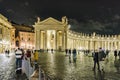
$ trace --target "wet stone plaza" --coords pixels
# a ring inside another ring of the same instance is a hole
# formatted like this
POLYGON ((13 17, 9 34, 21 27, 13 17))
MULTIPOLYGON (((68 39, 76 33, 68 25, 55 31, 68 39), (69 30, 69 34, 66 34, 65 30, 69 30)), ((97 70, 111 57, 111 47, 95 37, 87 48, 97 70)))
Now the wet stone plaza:
POLYGON ((0 80, 15 80, 15 56, 14 58, 11 54, 10 56, 4 54, 0 54, 0 80), (12 56, 12 57, 11 58, 11 56, 12 56))
POLYGON ((16 72, 14 71, 16 71, 15 64, 15 57, 14 53, 10 53, 10 55, 9 56, 4 54, 3 52, 1 55, 0 53, 0 80, 28 80, 25 74, 17 75, 16 76, 16 72))
POLYGON ((67 55, 63 52, 59 52, 49 53, 51 52, 47 53, 47 52, 45 53, 40 53, 39 63, 41 68, 42 69, 43 69, 46 75, 52 80, 120 80, 120 59, 119 61, 118 56, 116 60, 115 59, 113 55, 113 52, 110 52, 108 57, 103 61, 100 61, 100 70, 97 70, 97 66, 95 71, 93 70, 93 66, 94 64, 93 59, 91 55, 91 52, 90 54, 86 56, 83 52, 80 52, 77 56, 76 62, 73 61, 73 56, 71 55, 72 56, 67 55))
MULTIPOLYGON (((82 52, 78 54, 77 53, 77 58, 75 63, 73 60, 73 56, 66 55, 65 52, 58 52, 50 53, 44 52, 46 53, 40 53, 39 59, 39 63, 41 68, 44 72, 50 79, 51 80, 120 80, 120 61, 117 57, 116 61, 113 55, 113 52, 110 52, 109 56, 103 61, 100 61, 100 71, 96 69, 97 70, 93 71, 93 58, 91 57, 91 53, 88 55, 87 56, 82 52)), ((19 75, 19 77, 16 76, 15 69, 15 55, 11 53, 10 54, 9 56, 8 56, 4 54, 0 54, 0 80, 28 80, 26 76, 22 74, 23 75, 19 75)))

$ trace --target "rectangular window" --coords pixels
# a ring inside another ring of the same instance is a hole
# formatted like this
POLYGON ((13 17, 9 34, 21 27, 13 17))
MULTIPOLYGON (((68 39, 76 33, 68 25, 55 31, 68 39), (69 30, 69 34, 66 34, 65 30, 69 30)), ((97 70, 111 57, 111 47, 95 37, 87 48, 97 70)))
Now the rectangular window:
POLYGON ((30 38, 28 38, 28 41, 30 41, 30 38))
POLYGON ((0 28, 0 34, 2 34, 2 28, 0 28))

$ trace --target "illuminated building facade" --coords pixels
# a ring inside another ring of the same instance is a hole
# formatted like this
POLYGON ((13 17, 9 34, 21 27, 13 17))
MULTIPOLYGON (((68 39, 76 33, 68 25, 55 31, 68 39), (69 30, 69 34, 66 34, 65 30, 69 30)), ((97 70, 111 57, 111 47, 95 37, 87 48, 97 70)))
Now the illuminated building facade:
POLYGON ((14 48, 15 44, 15 29, 12 25, 8 20, 7 18, 0 14, 0 53, 4 52, 4 51, 9 49, 10 50, 14 48))
POLYGON ((67 18, 65 17, 62 18, 62 22, 59 21, 51 17, 47 19, 43 21, 42 20, 41 22, 39 17, 38 20, 35 24, 36 25, 33 25, 35 29, 35 49, 39 50, 40 49, 45 49, 43 50, 49 49, 53 49, 57 50, 59 49, 63 49, 67 48, 67 30, 68 32, 67 18))
POLYGON ((34 41, 35 43, 34 37, 34 33, 32 32, 27 32, 19 31, 19 42, 20 40, 19 44, 20 42, 19 46, 20 48, 27 49, 34 49, 35 46, 34 41))
POLYGON ((94 33, 92 34, 88 34, 75 32, 69 29, 70 27, 70 25, 68 25, 68 21, 66 17, 62 17, 62 19, 63 20, 59 21, 55 19, 50 17, 51 18, 46 19, 42 21, 41 21, 39 17, 36 23, 33 25, 35 29, 35 49, 39 50, 40 49, 45 49, 43 50, 49 49, 53 49, 57 50, 62 49, 62 50, 67 49, 65 48, 71 49, 75 48, 81 50, 95 50, 100 48, 100 47, 106 50, 106 49, 111 50, 120 49, 120 35, 102 35, 94 33))
POLYGON ((34 35, 34 28, 26 25, 21 25, 14 23, 13 24, 14 28, 15 26, 16 31, 15 35, 16 33, 15 38, 16 36, 15 40, 16 46, 15 44, 16 49, 17 47, 25 49, 34 49, 35 45, 34 42, 35 42, 34 38, 35 40, 34 35))

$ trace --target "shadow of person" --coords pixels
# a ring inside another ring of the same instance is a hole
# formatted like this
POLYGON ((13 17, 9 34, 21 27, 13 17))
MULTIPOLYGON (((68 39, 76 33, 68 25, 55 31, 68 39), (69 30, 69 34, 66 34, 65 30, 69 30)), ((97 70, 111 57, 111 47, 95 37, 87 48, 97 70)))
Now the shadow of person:
POLYGON ((94 72, 94 76, 95 80, 97 80, 97 74, 95 70, 92 72, 94 72))
POLYGON ((102 70, 95 71, 97 70, 94 71, 94 76, 95 80, 105 80, 105 72, 102 70))
POLYGON ((73 58, 73 62, 76 63, 76 58, 73 58))
POLYGON ((120 75, 120 60, 119 59, 115 59, 114 64, 115 67, 118 74, 119 73, 120 75))
POLYGON ((71 63, 71 56, 69 56, 69 63, 71 63))

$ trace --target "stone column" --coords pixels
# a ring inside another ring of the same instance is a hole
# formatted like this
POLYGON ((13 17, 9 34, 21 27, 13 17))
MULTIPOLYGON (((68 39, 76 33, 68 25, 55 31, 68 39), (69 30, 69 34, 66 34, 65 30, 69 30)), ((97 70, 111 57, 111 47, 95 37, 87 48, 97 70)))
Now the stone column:
POLYGON ((74 47, 76 50, 76 39, 74 39, 74 47))
POLYGON ((65 31, 65 48, 67 48, 67 31, 65 31))
POLYGON ((56 29, 55 36, 55 47, 57 51, 58 49, 57 40, 58 42, 57 37, 57 33, 58 31, 56 29))
POLYGON ((37 31, 35 29, 35 48, 37 51, 37 31))
POLYGON ((115 49, 117 49, 117 45, 115 40, 114 45, 115 49))
POLYGON ((119 45, 119 42, 117 40, 116 45, 118 50, 119 50, 119 46, 118 48, 119 45))
POLYGON ((93 43, 94 50, 96 50, 96 45, 94 40, 93 43))
POLYGON ((74 49, 74 38, 72 41, 73 47, 74 49))
POLYGON ((110 42, 110 50, 113 50, 112 47, 113 49, 112 44, 113 44, 111 40, 110 42))
POLYGON ((64 31, 62 31, 62 50, 65 50, 64 45, 64 31))
POLYGON ((118 42, 118 48, 120 51, 120 42, 118 42))
POLYGON ((91 43, 91 39, 89 42, 89 49, 92 50, 91 43))
POLYGON ((102 49, 103 47, 103 39, 101 43, 102 43, 102 49))
POLYGON ((80 40, 78 40, 79 42, 79 50, 81 46, 80 45, 80 40))
POLYGON ((104 47, 106 51, 106 41, 104 41, 104 47))
POLYGON ((74 38, 73 41, 73 50, 75 47, 74 38))
POLYGON ((39 49, 41 49, 41 29, 39 32, 39 49))
POLYGON ((47 30, 45 30, 45 49, 47 49, 47 30))
POLYGON ((40 40, 40 36, 39 35, 40 31, 38 29, 36 32, 36 37, 35 35, 36 39, 36 49, 39 50, 40 41, 38 40, 40 40))
POLYGON ((109 46, 109 41, 107 41, 107 48, 109 51, 110 44, 109 46))

